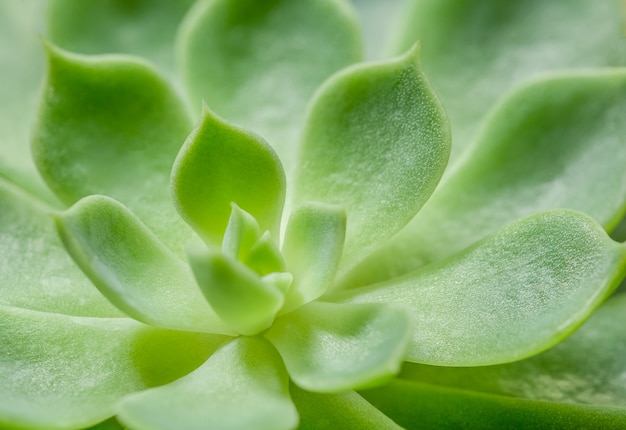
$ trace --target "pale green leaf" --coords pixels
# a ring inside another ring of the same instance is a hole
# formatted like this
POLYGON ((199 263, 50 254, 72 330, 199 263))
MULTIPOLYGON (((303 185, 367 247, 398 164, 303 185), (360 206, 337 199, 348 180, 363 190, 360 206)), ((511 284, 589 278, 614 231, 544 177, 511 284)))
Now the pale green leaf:
POLYGON ((389 49, 391 31, 400 17, 399 13, 403 12, 404 4, 409 0, 352 0, 351 2, 354 6, 360 20, 363 35, 365 55, 366 59, 376 59, 381 58, 386 54, 389 49))
POLYGON ((59 313, 80 316, 115 317, 123 315, 108 302, 79 270, 66 252, 55 230, 53 220, 50 214, 52 210, 0 178, 0 304, 47 312, 59 313))
POLYGON ((202 296, 188 265, 163 245, 145 225, 124 206, 112 199, 102 196, 90 196, 81 200, 68 210, 56 216, 57 228, 65 246, 78 265, 94 284, 111 302, 128 315, 140 321, 158 327, 180 330, 228 334, 233 333, 216 315, 202 296))
POLYGON ((411 330, 410 320, 402 308, 377 304, 340 304, 321 302, 313 302, 277 319, 265 335, 277 348, 293 381, 304 389, 319 392, 336 392, 357 388, 369 387, 383 382, 398 372, 405 353, 411 330))
POLYGON ((263 276, 273 273, 285 271, 285 265, 282 254, 280 252, 277 245, 269 233, 270 232, 265 232, 259 239, 250 249, 248 253, 243 260, 243 263, 248 267, 260 275, 263 276))
POLYGON ((231 206, 233 202, 256 219, 262 231, 268 230, 277 236, 279 224, 285 197, 285 176, 279 159, 269 145, 259 137, 221 119, 204 106, 202 119, 197 127, 188 138, 176 159, 172 172, 171 180, 174 201, 180 214, 206 242, 216 244, 221 243, 231 214, 231 206))
POLYGON ((68 50, 85 54, 100 54, 119 53, 139 55, 156 64, 159 68, 172 75, 175 70, 174 47, 175 36, 179 25, 194 0, 134 0, 130 1, 116 0, 91 0, 87 2, 80 0, 51 0, 48 6, 48 19, 47 34, 54 43, 68 50))
POLYGON ((488 430, 514 429, 519 430, 556 429, 588 429, 621 430, 626 427, 626 411, 621 409, 584 405, 574 405, 533 401, 446 388, 406 381, 394 381, 388 385, 360 393, 372 404, 407 430, 469 429, 488 430))
POLYGON ((450 119, 453 137, 453 162, 463 154, 475 137, 485 115, 498 99, 525 80, 551 70, 591 68, 626 65, 626 39, 624 35, 624 21, 623 2, 616 0, 591 1, 587 0, 552 1, 538 0, 512 1, 492 0, 414 0, 403 14, 404 22, 396 26, 399 30, 395 52, 402 52, 419 39, 424 46, 423 57, 425 71, 442 100, 450 119))
POLYGON ((43 50, 38 35, 43 29, 43 25, 45 8, 39 0, 16 1, 0 1, 0 176, 16 184, 50 203, 56 201, 37 174, 31 155, 30 144, 30 132, 36 109, 41 82, 44 76, 45 64, 42 54, 43 50))
POLYGON ((182 73, 189 89, 190 98, 198 105, 202 99, 221 116, 261 134, 275 148, 289 173, 292 168, 306 105, 316 88, 332 73, 360 59, 360 40, 353 11, 341 0, 275 0, 269 1, 247 0, 215 0, 200 2, 191 10, 181 28, 179 50, 182 73))
POLYGON ((347 227, 342 270, 347 269, 368 254, 378 245, 408 223, 430 196, 438 182, 446 165, 450 143, 448 125, 443 109, 430 88, 418 64, 419 46, 415 47, 402 57, 383 62, 355 66, 331 78, 318 92, 309 113, 299 160, 295 188, 296 205, 308 201, 319 201, 343 206, 347 214, 347 227))
POLYGON ((291 395, 300 415, 300 421, 299 430, 319 430, 354 429, 401 430, 399 426, 360 396, 352 390, 340 393, 316 393, 305 391, 292 384, 290 388, 291 395))
POLYGON ((310 202, 299 207, 292 213, 287 226, 282 251, 286 261, 287 270, 294 275, 295 281, 286 298, 285 311, 290 310, 307 303, 321 296, 332 283, 341 257, 345 235, 346 221, 345 212, 336 207, 323 204, 310 202))
POLYGON ((509 225, 459 254, 396 279, 348 292, 350 302, 365 303, 374 302, 402 304, 410 308, 415 323, 411 345, 407 357, 408 361, 450 366, 473 366, 503 363, 531 356, 558 343, 579 327, 616 287, 626 274, 626 247, 611 240, 598 224, 586 215, 568 210, 553 210, 528 217, 509 225))
POLYGON ((297 412, 289 397, 287 375, 278 355, 272 346, 261 338, 240 337, 222 347, 202 366, 192 373, 171 384, 126 397, 121 403, 119 419, 134 430, 204 430, 209 429, 232 430, 281 430, 294 429, 298 422, 297 412))
POLYGON ((228 325, 238 332, 247 335, 256 334, 265 329, 271 324, 284 302, 284 293, 280 287, 272 282, 266 282, 256 273, 241 263, 215 251, 202 246, 189 248, 189 260, 198 285, 213 309, 228 325))
POLYGON ((147 327, 131 319, 119 318, 112 319, 100 318, 73 317, 0 306, 0 419, 0 427, 49 430, 74 429, 95 424, 116 413, 116 403, 126 394, 167 383, 191 371, 203 362, 222 341, 223 337, 160 330, 147 327))
POLYGON ((50 187, 64 203, 71 204, 87 195, 104 194, 119 200, 133 210, 166 244, 182 254, 183 245, 190 236, 190 232, 174 211, 169 194, 169 172, 176 155, 191 127, 189 117, 181 102, 167 83, 148 65, 131 57, 114 56, 90 57, 72 54, 48 45, 49 68, 33 139, 33 154, 39 170, 50 187))
POLYGON ((626 213, 626 79, 626 68, 600 71, 564 73, 536 81, 517 90, 493 112, 474 149, 464 159, 407 227, 389 243, 355 270, 353 284, 389 278, 451 255, 516 219, 542 210, 563 207, 579 210, 592 216, 610 231, 626 213))
POLYGON ((543 353, 525 360, 503 365, 468 368, 438 367, 414 364, 407 364, 402 373, 403 378, 444 386, 543 401, 584 404, 622 408, 626 416, 626 384, 624 379, 626 374, 626 335, 624 331, 626 324, 626 295, 620 294, 610 299, 576 332, 562 343, 543 353))
POLYGON ((254 217, 241 209, 235 203, 231 203, 231 212, 222 242, 222 252, 228 257, 239 260, 245 255, 261 236, 261 231, 259 226, 254 217))

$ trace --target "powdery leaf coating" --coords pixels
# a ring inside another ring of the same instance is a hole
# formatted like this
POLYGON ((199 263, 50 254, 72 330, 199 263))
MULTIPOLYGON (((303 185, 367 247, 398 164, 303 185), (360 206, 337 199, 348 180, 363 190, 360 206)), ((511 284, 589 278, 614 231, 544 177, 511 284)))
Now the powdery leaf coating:
POLYGON ((219 336, 175 332, 155 329, 126 318, 97 318, 75 317, 0 306, 0 377, 3 382, 0 386, 0 425, 4 428, 24 428, 46 430, 78 428, 94 424, 114 414, 117 402, 127 394, 154 386, 169 383, 200 365, 224 339, 219 336))
POLYGON ((350 8, 341 0, 275 0, 269 1, 247 0, 218 0, 214 1, 199 1, 189 14, 181 27, 178 48, 181 68, 192 102, 198 106, 202 99, 219 115, 258 133, 268 141, 280 156, 288 173, 292 172, 300 133, 303 123, 306 105, 316 89, 330 74, 360 60, 361 44, 355 18, 350 8))
POLYGON ((165 247, 144 224, 126 208, 115 200, 102 196, 90 196, 81 200, 65 212, 56 216, 57 228, 68 252, 83 271, 104 296, 127 315, 152 326, 177 330, 226 334, 235 334, 219 318, 204 299, 198 289, 189 266, 165 247))
POLYGON ((223 346, 203 365, 188 375, 168 385, 128 396, 122 401, 120 409, 120 420, 135 430, 167 430, 177 428, 188 430, 204 430, 211 428, 226 430, 253 429, 264 430, 288 430, 297 427, 298 416, 295 408, 289 397, 287 375, 276 351, 268 342, 260 338, 239 337, 223 346))
POLYGON ((354 271, 353 284, 387 279, 450 256, 510 222, 542 210, 564 207, 588 213, 610 232, 626 212, 626 131, 626 68, 590 71, 562 73, 537 80, 516 90, 492 114, 472 150, 440 186, 425 206, 407 227, 354 271))
POLYGON ((612 293, 626 273, 626 247, 612 241, 592 219, 577 212, 566 210, 555 210, 534 215, 513 223, 453 257, 398 278, 348 293, 346 301, 354 303, 397 303, 408 307, 414 320, 413 338, 406 360, 446 366, 477 366, 502 363, 528 357, 558 343, 573 331, 612 293))
POLYGON ((292 380, 304 389, 317 392, 336 392, 380 384, 398 372, 401 359, 404 355, 411 331, 410 319, 403 309, 399 309, 392 306, 373 304, 360 305, 313 302, 292 313, 278 318, 265 334, 280 352, 292 380))
POLYGON ((115 198, 130 208, 174 251, 182 254, 185 241, 190 237, 190 230, 173 211, 169 191, 169 173, 172 162, 191 127, 190 119, 182 103, 166 81, 147 64, 135 58, 119 56, 89 57, 68 53, 48 44, 49 68, 33 137, 33 155, 39 171, 48 185, 63 202, 69 205, 88 195, 101 194, 115 198))
POLYGON ((398 22, 394 52, 401 53, 419 39, 424 46, 423 58, 425 70, 436 92, 441 98, 450 119, 454 144, 450 162, 456 163, 474 142, 487 114, 498 100, 518 85, 529 79, 550 71, 626 66, 626 40, 624 36, 623 3, 619 0, 570 0, 566 2, 537 0, 518 2, 494 0, 415 0, 408 3, 398 22))
POLYGON ((346 239, 341 271, 345 271, 405 225, 417 212, 433 192, 446 166, 450 143, 447 121, 443 109, 428 85, 417 63, 418 45, 404 56, 383 62, 356 66, 336 75, 323 85, 312 102, 304 132, 294 191, 295 205, 308 201, 320 201, 344 207, 347 215, 346 239))

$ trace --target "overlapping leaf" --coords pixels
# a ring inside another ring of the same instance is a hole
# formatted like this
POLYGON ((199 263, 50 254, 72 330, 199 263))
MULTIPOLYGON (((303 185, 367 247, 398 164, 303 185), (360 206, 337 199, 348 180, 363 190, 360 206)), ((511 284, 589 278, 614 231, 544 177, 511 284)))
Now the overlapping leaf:
POLYGON ((122 202, 130 208, 171 248, 182 253, 182 245, 190 236, 188 229, 176 214, 172 206, 169 193, 169 173, 172 163, 190 128, 190 120, 183 105, 169 85, 146 64, 131 57, 87 57, 68 53, 48 45, 49 69, 33 140, 34 157, 40 172, 50 187, 64 203, 71 204, 87 195, 102 194, 110 196, 122 202))
POLYGON ((533 355, 557 343, 578 327, 619 284, 626 274, 626 248, 610 239, 592 219, 580 213, 566 210, 555 210, 534 215, 513 223, 453 257, 398 278, 348 293, 351 302, 398 303, 409 307, 414 320, 413 339, 407 357, 408 361, 451 366, 473 366, 494 364, 516 360, 533 355))
POLYGON ((261 134, 275 148, 289 173, 292 169, 306 104, 317 87, 332 73, 359 60, 360 56, 360 41, 353 14, 342 0, 301 0, 296 2, 289 0, 259 1, 255 0, 219 0, 215 1, 200 1, 190 12, 181 28, 179 50, 182 72, 188 86, 191 100, 198 105, 204 99, 220 116, 261 134))
POLYGON ((294 195, 296 204, 308 201, 318 201, 338 205, 346 210, 347 224, 343 263, 344 270, 357 262, 379 244, 404 226, 424 204, 435 188, 446 166, 450 143, 447 120, 442 108, 425 79, 418 64, 419 47, 416 46, 404 56, 384 62, 355 66, 330 79, 317 93, 307 119, 297 171, 294 195))

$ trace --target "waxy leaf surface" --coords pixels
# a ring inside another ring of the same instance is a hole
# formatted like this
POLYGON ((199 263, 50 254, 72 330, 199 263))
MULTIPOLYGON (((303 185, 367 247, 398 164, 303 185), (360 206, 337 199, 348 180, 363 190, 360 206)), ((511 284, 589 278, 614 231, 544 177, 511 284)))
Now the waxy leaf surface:
POLYGON ((355 19, 351 10, 341 0, 275 0, 269 1, 247 0, 198 1, 181 28, 179 48, 181 67, 193 103, 199 105, 202 99, 220 116, 261 134, 275 148, 289 173, 293 165, 306 105, 316 88, 332 73, 359 60, 361 47, 355 19))
POLYGON ((287 430, 297 427, 298 417, 296 410, 289 397, 287 375, 276 351, 267 341, 259 338, 240 337, 223 346, 202 366, 190 374, 168 385, 129 396, 122 401, 120 409, 120 420, 135 430, 168 430, 178 428, 189 430, 202 430, 213 428, 224 430, 254 429, 263 430, 287 430))
POLYGON ((285 197, 285 176, 279 159, 270 146, 259 137, 219 118, 205 106, 200 123, 188 138, 175 161, 171 177, 174 202, 180 214, 208 244, 221 244, 232 211, 231 204, 233 202, 256 219, 262 231, 268 230, 278 237, 278 228, 285 197))
POLYGON ((191 233, 174 211, 169 194, 169 171, 177 153, 191 127, 187 112, 169 85, 146 64, 130 57, 114 56, 90 57, 71 54, 48 45, 49 69, 33 139, 33 152, 39 170, 49 186, 63 202, 70 205, 86 195, 103 194, 115 198, 130 208, 171 248, 180 253, 191 233))
POLYGON ((272 322, 276 314, 284 303, 284 293, 277 285, 265 281, 256 273, 244 265, 220 253, 204 247, 194 247, 189 250, 189 260, 199 287, 213 309, 228 325, 238 332, 247 335, 254 335, 267 328, 272 322))
POLYGON ((349 292, 350 302, 374 302, 402 304, 410 308, 414 321, 413 337, 407 357, 408 361, 450 366, 475 366, 501 363, 528 357, 557 343, 578 327, 620 283, 626 273, 626 247, 611 240, 591 218, 580 213, 567 210, 555 210, 534 215, 509 225, 475 245, 452 257, 396 279, 349 292))
POLYGON ((57 217, 57 226, 62 239, 69 253, 84 272, 107 298, 127 315, 152 326, 180 330, 230 334, 234 333, 215 314, 204 299, 196 284, 188 264, 180 259, 158 240, 148 228, 124 206, 112 199, 102 196, 90 196, 81 200, 71 208, 57 217))
POLYGON ((45 206, 13 185, 0 179, 0 304, 41 311, 81 316, 108 317, 123 315, 108 302, 79 270, 66 252, 55 230, 53 220, 50 214, 51 209, 45 206))
POLYGON ((130 393, 170 382, 189 372, 201 364, 222 341, 222 337, 159 330, 150 328, 130 319, 121 318, 109 319, 65 316, 0 306, 0 427, 5 428, 22 428, 48 430, 65 429, 70 430, 95 424, 115 414, 115 405, 122 397, 130 393))
POLYGON ((404 356, 410 334, 410 322, 407 314, 397 307, 374 304, 359 305, 312 302, 298 310, 277 319, 265 335, 276 346, 284 361, 290 376, 295 383, 306 390, 326 392, 341 391, 353 388, 371 386, 386 380, 398 372, 400 364, 404 356))
POLYGON ((344 211, 332 206, 316 203, 310 203, 299 207, 291 215, 286 231, 283 247, 283 254, 286 260, 287 269, 294 275, 295 281, 287 296, 285 311, 309 302, 321 296, 332 283, 341 257, 345 235, 346 219, 344 211))
POLYGON ((626 85, 626 68, 588 72, 574 72, 541 79, 519 89, 502 103, 493 113, 474 148, 458 166, 406 228, 354 271, 355 276, 364 282, 391 277, 452 255, 508 223, 527 215, 546 209, 565 207, 582 211, 590 215, 610 231, 621 219, 626 211, 626 85))
POLYGON ((85 54, 98 54, 119 53, 140 55, 154 63, 169 74, 175 72, 174 43, 179 24, 195 0, 139 0, 127 1, 93 0, 86 2, 79 0, 51 0, 48 6, 48 19, 47 34, 54 43, 68 50, 85 54))
POLYGON ((419 0, 410 2, 403 16, 404 22, 399 27, 395 52, 404 52, 418 39, 424 46, 423 58, 425 70, 442 101, 450 118, 454 143, 452 161, 460 159, 482 124, 482 120, 497 100, 525 80, 547 71, 578 68, 591 68, 626 65, 626 39, 624 35, 623 1, 617 0, 590 1, 586 0, 555 1, 533 0, 524 1, 476 0, 419 0))
POLYGON ((395 233, 411 219, 431 195, 441 176, 446 165, 450 144, 447 121, 442 108, 426 81, 417 62, 419 47, 417 46, 404 56, 383 62, 355 66, 333 77, 322 86, 312 103, 304 132, 295 185, 296 204, 308 201, 319 201, 342 206, 347 212, 347 226, 343 268, 349 267, 369 253, 375 246, 395 233))
POLYGON ((626 373, 626 335, 624 331, 626 324, 626 294, 619 294, 607 301, 577 332, 555 347, 543 353, 525 360, 503 365, 468 368, 437 367, 407 363, 401 377, 427 383, 463 389, 551 402, 572 403, 621 408, 626 408, 626 385, 623 380, 626 373))

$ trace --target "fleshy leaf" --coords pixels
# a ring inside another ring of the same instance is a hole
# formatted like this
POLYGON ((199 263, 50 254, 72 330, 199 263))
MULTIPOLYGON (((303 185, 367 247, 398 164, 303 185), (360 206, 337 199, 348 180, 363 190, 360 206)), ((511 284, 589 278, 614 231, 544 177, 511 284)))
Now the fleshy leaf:
POLYGON ((203 362, 223 341, 223 337, 160 330, 147 327, 130 319, 118 318, 114 319, 75 317, 0 306, 0 427, 5 428, 22 428, 48 430, 71 429, 93 425, 114 414, 116 403, 127 394, 169 382, 191 371, 203 362))
POLYGON ((452 366, 474 366, 494 364, 517 360, 540 352, 559 342, 581 325, 584 321, 617 286, 626 274, 626 247, 611 240, 598 224, 586 215, 568 210, 553 210, 528 217, 509 225, 459 254, 396 279, 348 292, 351 302, 377 302, 402 304, 410 308, 415 322, 412 341, 406 360, 430 364, 452 366))
POLYGON ((355 284, 390 278, 451 255, 516 219, 542 210, 563 207, 579 210, 590 215, 610 231, 626 212, 626 78, 626 69, 598 71, 562 74, 538 80, 518 90, 503 102, 489 120, 474 149, 448 178, 406 228, 355 270, 355 284))
POLYGON ((245 255, 261 236, 261 231, 259 226, 253 216, 244 211, 235 204, 231 202, 231 213, 224 235, 222 242, 222 252, 228 257, 239 260, 245 255))
POLYGON ((360 396, 352 390, 340 393, 316 393, 304 391, 292 384, 290 388, 291 395, 300 415, 300 421, 299 430, 357 429, 396 430, 401 430, 399 426, 360 396))
POLYGON ((69 205, 87 195, 104 194, 119 200, 130 208, 169 246, 182 255, 185 241, 190 237, 190 231, 173 210, 169 192, 169 171, 177 153, 191 127, 189 116, 182 103, 169 85, 146 64, 131 57, 113 56, 91 57, 72 54, 48 45, 49 69, 33 139, 33 155, 40 172, 50 187, 62 201, 69 205))
POLYGON ((179 50, 182 72, 193 102, 199 104, 202 99, 221 116, 261 134, 275 148, 289 173, 294 163, 294 156, 304 118, 306 104, 318 86, 332 73, 359 60, 361 48, 358 31, 353 13, 342 0, 277 0, 269 1, 247 0, 200 1, 189 13, 181 28, 179 50))
POLYGON ((47 312, 59 313, 79 316, 116 317, 123 315, 108 302, 79 270, 66 252, 55 230, 53 221, 49 214, 51 210, 0 178, 0 304, 47 312))
POLYGON ((253 270, 261 276, 276 272, 285 272, 285 264, 282 255, 275 242, 272 238, 269 232, 265 232, 259 239, 250 249, 243 261, 245 265, 253 270))
POLYGON ((121 53, 139 55, 152 61, 169 74, 174 73, 174 39, 180 23, 194 0, 137 0, 129 1, 93 0, 86 2, 79 0, 51 0, 48 6, 48 35, 53 42, 65 49, 86 54, 96 54, 121 53))
POLYGON ((121 421, 136 430, 203 430, 213 428, 224 430, 286 430, 296 428, 298 421, 297 412, 289 397, 287 375, 278 355, 269 343, 260 338, 239 337, 221 348, 202 366, 192 373, 171 384, 126 397, 121 403, 119 416, 121 421))
POLYGON ((626 373, 626 335, 624 331, 626 324, 626 295, 620 294, 610 299, 576 332, 562 343, 543 353, 523 361, 503 365, 468 368, 438 367, 414 364, 406 364, 401 377, 432 384, 543 401, 585 404, 622 408, 626 411, 626 385, 623 378, 626 373))
POLYGON ((342 269, 346 269, 372 251, 375 246, 392 235, 406 224, 428 199, 438 183, 446 164, 450 145, 447 120, 442 108, 422 74, 417 59, 419 47, 415 46, 406 56, 383 62, 356 66, 333 77, 318 92, 308 116, 296 178, 295 192, 296 205, 308 201, 317 201, 340 205, 347 210, 347 228, 342 269))
POLYGON ((398 25, 399 31, 395 52, 404 52, 418 39, 424 45, 423 60, 425 71, 442 100, 450 119, 453 137, 452 162, 460 159, 482 124, 481 120, 498 99, 525 80, 550 70, 581 69, 626 65, 626 41, 624 34, 623 3, 617 0, 595 1, 582 0, 558 1, 531 0, 522 2, 494 0, 413 0, 403 15, 405 22, 398 25))
POLYGON ((56 201, 38 175, 31 156, 30 145, 30 134, 38 99, 41 81, 44 75, 44 62, 41 56, 41 43, 37 35, 43 24, 45 7, 37 0, 28 0, 17 2, 0 1, 0 177, 4 178, 50 203, 56 201))
POLYGON ((391 306, 376 304, 339 304, 320 302, 312 302, 293 312, 277 319, 265 335, 277 348, 283 359, 293 381, 304 389, 318 392, 333 392, 376 385, 391 377, 398 372, 405 353, 411 330, 410 321, 403 309, 391 306))
POLYGON ((361 392, 368 401, 407 430, 433 430, 459 428, 494 430, 509 429, 531 430, 540 429, 602 429, 621 430, 626 424, 626 411, 622 409, 599 407, 591 405, 574 405, 533 401, 505 396, 498 396, 439 387, 406 381, 393 381, 389 385, 361 392))
POLYGON ((276 238, 285 197, 285 176, 279 159, 269 145, 259 137, 231 124, 216 116, 205 106, 200 124, 187 139, 174 164, 171 180, 174 201, 180 214, 206 242, 216 244, 221 243, 231 212, 231 206, 233 202, 256 219, 262 231, 269 230, 276 238))
POLYGON ((105 196, 90 196, 81 200, 68 210, 56 217, 59 233, 68 251, 83 271, 109 300, 128 315, 140 321, 158 327, 181 330, 228 334, 234 334, 210 308, 198 289, 188 265, 164 246, 140 220, 121 204, 105 196))
POLYGON ((189 247, 189 260, 198 284, 202 292, 216 313, 231 327, 238 332, 247 335, 256 334, 265 329, 272 323, 276 314, 284 302, 284 292, 275 284, 271 282, 264 282, 260 276, 239 262, 228 257, 217 251, 213 251, 205 247, 189 247))
POLYGON ((308 203, 299 207, 292 213, 287 227, 282 251, 285 258, 287 269, 295 276, 295 283, 287 295, 285 308, 286 312, 321 296, 332 283, 341 257, 345 237, 346 219, 344 211, 336 207, 318 203, 308 203))

